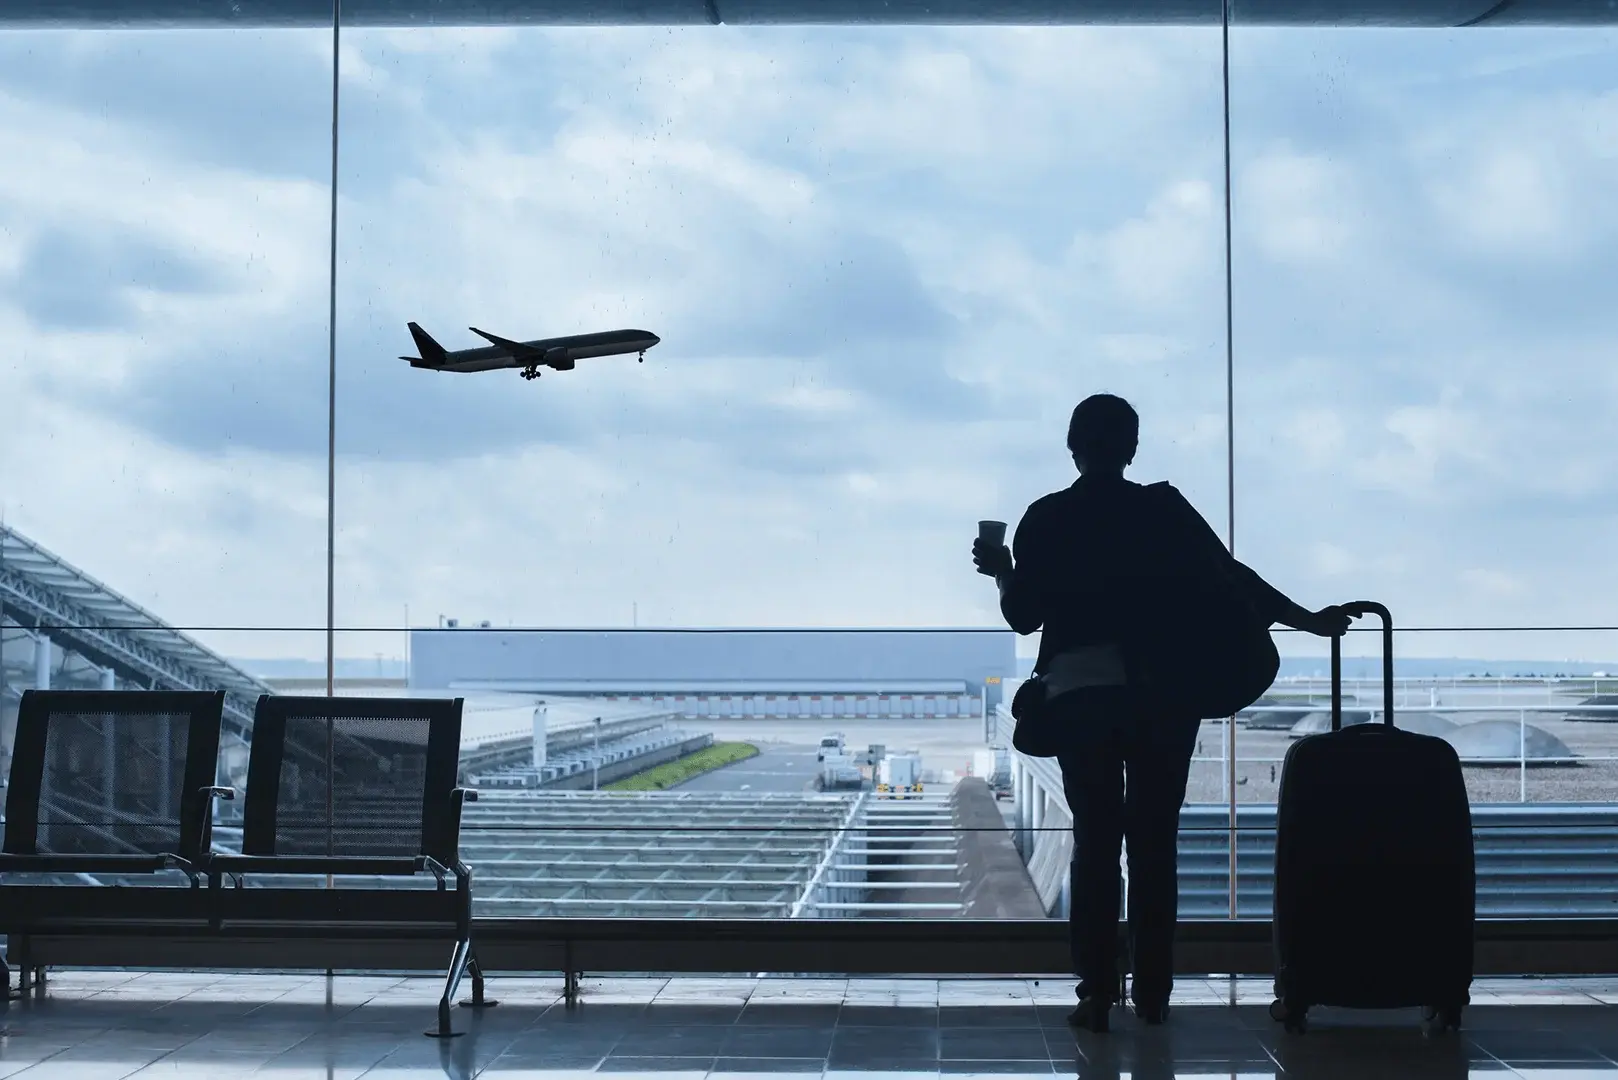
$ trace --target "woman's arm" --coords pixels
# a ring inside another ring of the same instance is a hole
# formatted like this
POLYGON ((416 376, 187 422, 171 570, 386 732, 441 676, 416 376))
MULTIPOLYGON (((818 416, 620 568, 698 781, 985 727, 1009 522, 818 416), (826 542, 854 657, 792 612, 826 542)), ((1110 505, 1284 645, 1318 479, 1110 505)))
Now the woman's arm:
POLYGON ((1009 627, 1022 636, 1031 634, 1040 629, 1045 620, 1044 555, 1048 538, 1031 506, 1017 526, 1011 550, 1000 546, 997 560, 985 569, 991 569, 999 591, 1001 612, 1009 627))
POLYGON ((999 587, 1001 612, 1010 628, 1020 635, 1029 635, 1040 629, 1044 621, 1044 616, 1037 593, 1030 586, 1028 575, 1018 568, 996 575, 996 582, 999 587))
POLYGON ((1321 633, 1321 613, 1311 612, 1301 606, 1263 579, 1258 573, 1236 559, 1220 544, 1221 549, 1261 617, 1268 617, 1270 622, 1313 633, 1321 633))
POLYGON ((1332 607, 1315 613, 1305 609, 1261 577, 1258 573, 1236 559, 1201 515, 1176 489, 1172 489, 1182 509, 1180 513, 1197 546, 1213 564, 1233 575, 1259 615, 1267 621, 1322 636, 1330 636, 1345 632, 1348 620, 1332 607))

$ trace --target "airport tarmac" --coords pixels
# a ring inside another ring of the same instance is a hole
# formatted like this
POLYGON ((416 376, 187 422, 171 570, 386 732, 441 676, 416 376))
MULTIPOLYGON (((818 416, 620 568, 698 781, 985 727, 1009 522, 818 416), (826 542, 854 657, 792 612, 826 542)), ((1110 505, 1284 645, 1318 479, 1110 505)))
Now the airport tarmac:
MULTIPOLYGON (((842 732, 850 751, 863 751, 870 743, 882 743, 891 750, 918 749, 926 770, 952 770, 964 776, 975 753, 985 748, 980 718, 919 719, 885 718, 867 720, 723 719, 687 720, 682 726, 695 731, 712 731, 716 741, 745 741, 761 747, 761 757, 704 776, 701 788, 685 785, 681 790, 730 791, 742 790, 795 791, 812 782, 816 769, 814 750, 823 734, 842 732), (750 769, 757 778, 735 769, 750 769)), ((1582 757, 1576 766, 1470 767, 1466 770, 1468 787, 1475 802, 1618 802, 1618 723, 1586 723, 1532 715, 1529 721, 1556 735, 1582 757)), ((1284 732, 1250 730, 1238 725, 1237 801, 1273 803, 1278 795, 1280 764, 1293 740, 1284 732)), ((1205 722, 1188 787, 1188 802, 1223 802, 1228 784, 1223 756, 1224 730, 1220 722, 1205 722)), ((1491 715, 1462 714, 1456 719, 1483 719, 1491 715)))
POLYGON ((973 716, 936 719, 910 718, 837 719, 705 718, 682 721, 683 728, 712 732, 716 741, 744 741, 765 748, 805 748, 809 756, 805 765, 805 778, 812 778, 817 768, 813 751, 823 736, 835 732, 843 734, 848 751, 859 754, 872 744, 883 744, 890 751, 913 749, 920 752, 925 770, 952 770, 964 776, 976 752, 985 749, 982 719, 973 716))
POLYGON ((698 776, 670 790, 681 792, 772 793, 799 793, 813 790, 812 783, 818 769, 815 757, 815 747, 811 745, 761 745, 759 740, 738 740, 760 745, 760 752, 757 756, 698 776))

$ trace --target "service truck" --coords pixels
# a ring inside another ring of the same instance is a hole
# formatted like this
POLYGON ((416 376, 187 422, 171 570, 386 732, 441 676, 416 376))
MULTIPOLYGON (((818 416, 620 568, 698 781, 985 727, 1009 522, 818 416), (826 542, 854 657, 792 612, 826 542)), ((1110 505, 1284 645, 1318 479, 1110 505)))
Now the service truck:
POLYGON ((878 768, 878 778, 877 791, 879 796, 906 797, 922 793, 921 772, 921 756, 917 750, 907 750, 888 754, 883 757, 878 768))
POLYGON ((829 755, 844 753, 845 741, 843 733, 839 732, 834 732, 826 735, 821 739, 817 753, 817 761, 824 762, 829 755))
POLYGON ((973 760, 973 774, 986 782, 997 798, 1009 797, 1011 790, 1009 752, 1003 748, 988 748, 976 751, 973 760))
POLYGON ((827 751, 821 757, 821 771, 817 781, 817 787, 821 790, 860 789, 864 784, 864 777, 857 764, 849 757, 839 751, 827 751))

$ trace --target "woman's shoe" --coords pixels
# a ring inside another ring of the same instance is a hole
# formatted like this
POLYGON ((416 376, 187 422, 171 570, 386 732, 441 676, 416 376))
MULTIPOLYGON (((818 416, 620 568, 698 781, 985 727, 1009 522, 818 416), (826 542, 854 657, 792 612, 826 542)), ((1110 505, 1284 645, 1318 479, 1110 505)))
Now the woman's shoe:
POLYGON ((1148 1025, 1157 1026, 1166 1022, 1169 1010, 1168 1001, 1153 1001, 1145 1002, 1135 1001, 1134 1008, 1136 1015, 1148 1025))
POLYGON ((1074 1027, 1089 1030, 1095 1033, 1107 1033, 1110 1029, 1110 1010, 1115 1002, 1105 997, 1088 996, 1081 998, 1077 1006, 1067 1017, 1067 1022, 1074 1027))

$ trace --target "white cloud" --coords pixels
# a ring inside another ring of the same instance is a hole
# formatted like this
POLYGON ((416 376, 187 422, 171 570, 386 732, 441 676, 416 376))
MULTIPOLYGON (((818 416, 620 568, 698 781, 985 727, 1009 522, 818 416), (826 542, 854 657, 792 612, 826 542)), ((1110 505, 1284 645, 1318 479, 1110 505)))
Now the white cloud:
POLYGON ((1330 470, 1340 465, 1353 443, 1346 424, 1338 413, 1331 409, 1305 406, 1285 420, 1283 434, 1299 457, 1300 463, 1317 470, 1330 470))
POLYGON ((1515 257, 1552 253, 1564 245, 1570 224, 1567 194, 1555 173, 1555 165, 1527 146, 1497 147, 1472 159, 1467 173, 1435 188, 1434 201, 1453 229, 1471 242, 1492 253, 1515 257))
POLYGON ((1324 155, 1302 155, 1282 145, 1268 150, 1244 166, 1239 185, 1243 205, 1242 226, 1255 231, 1260 252, 1278 262, 1304 266, 1338 261, 1357 242, 1357 229, 1352 219, 1359 215, 1355 194, 1345 166, 1324 155))
POLYGON ((1213 228, 1213 196, 1206 181, 1187 179, 1173 182, 1152 199, 1143 215, 1112 229, 1100 242, 1107 273, 1124 301, 1154 312, 1187 302, 1189 290, 1207 284, 1217 251, 1213 243, 1218 235, 1213 228))
POLYGON ((1475 115, 1466 117, 1452 129, 1432 133, 1417 144, 1416 159, 1433 212, 1461 246, 1477 254, 1502 261, 1562 261, 1604 250, 1618 235, 1618 209, 1607 195, 1618 180, 1618 141, 1611 129, 1618 116, 1618 89, 1598 96, 1549 95, 1516 102, 1485 124, 1475 115))
POLYGON ((1332 543, 1320 542, 1313 545, 1312 556, 1316 573, 1328 577, 1342 577, 1357 571, 1362 564, 1352 553, 1332 543))
POLYGON ((1505 597, 1520 596, 1527 591, 1526 585, 1515 576, 1498 570, 1483 568, 1469 568, 1461 572, 1460 577, 1463 584, 1469 588, 1478 590, 1490 597, 1505 597))

